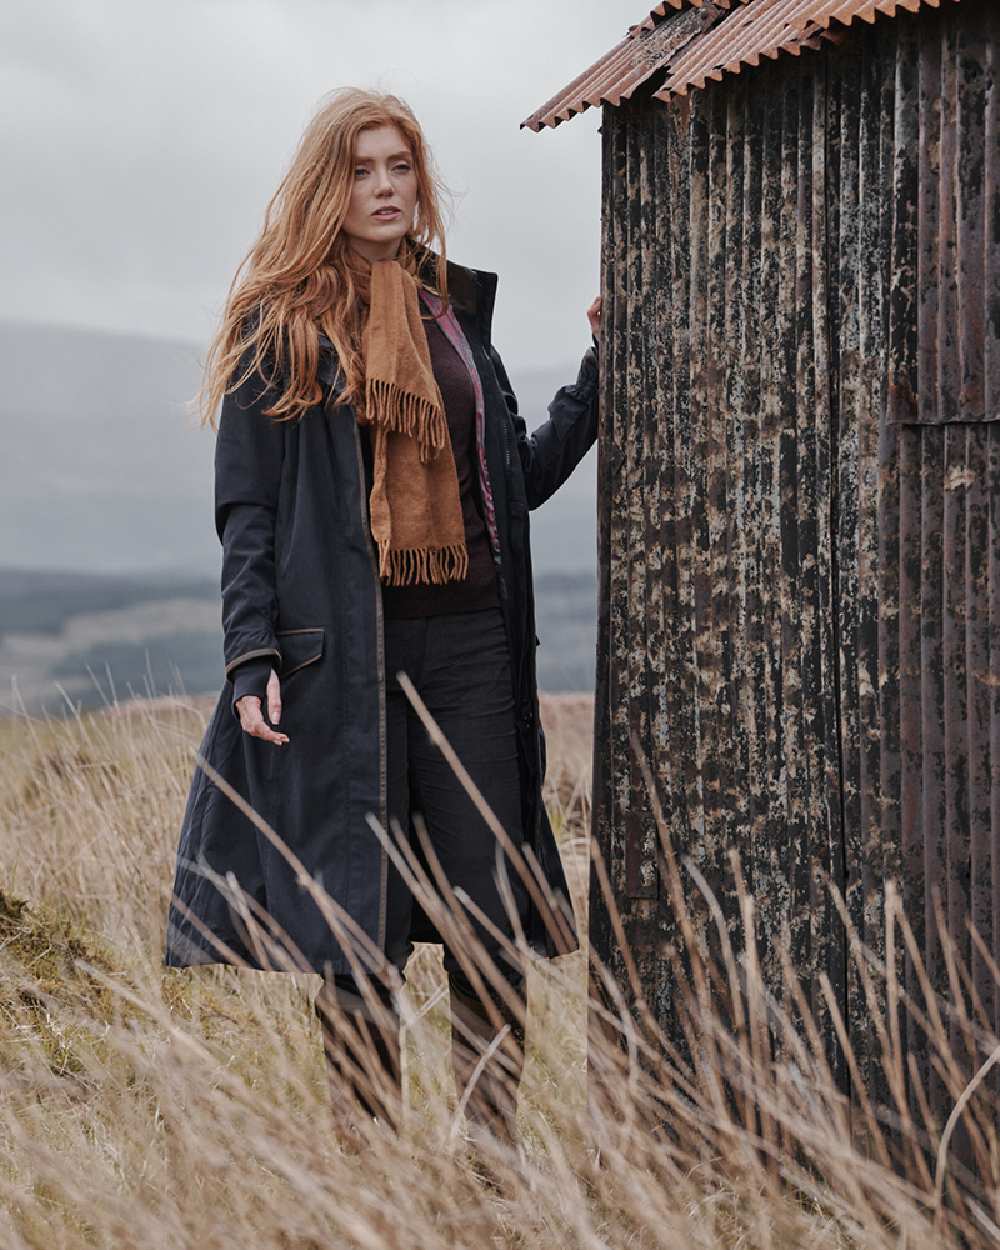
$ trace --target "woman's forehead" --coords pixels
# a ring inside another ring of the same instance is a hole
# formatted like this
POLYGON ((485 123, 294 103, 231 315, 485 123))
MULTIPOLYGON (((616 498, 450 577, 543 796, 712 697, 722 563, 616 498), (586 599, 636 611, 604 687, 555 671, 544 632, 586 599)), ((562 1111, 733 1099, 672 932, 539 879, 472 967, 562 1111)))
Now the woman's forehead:
POLYGON ((396 125, 385 124, 362 131, 358 134, 355 145, 355 155, 359 158, 390 158, 397 155, 408 156, 409 150, 405 137, 396 125))

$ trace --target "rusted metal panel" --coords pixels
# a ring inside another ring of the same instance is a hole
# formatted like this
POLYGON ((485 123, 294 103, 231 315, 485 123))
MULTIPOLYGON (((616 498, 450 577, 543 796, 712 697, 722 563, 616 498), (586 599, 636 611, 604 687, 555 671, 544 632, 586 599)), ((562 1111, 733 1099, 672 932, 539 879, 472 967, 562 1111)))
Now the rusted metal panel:
MULTIPOLYGON (((655 20, 657 10, 645 21, 630 28, 625 38, 521 123, 521 127, 539 131, 545 126, 553 127, 592 106, 607 103, 617 106, 671 61, 680 50, 722 18, 729 7, 729 0, 698 0, 678 14, 672 11, 669 23, 655 20)), ((682 5, 670 5, 672 10, 682 5)))
MULTIPOLYGON (((778 947, 787 941, 832 1061, 844 1072, 819 977, 829 977, 866 1082, 887 1098, 885 1037, 907 1082, 939 1115, 983 1056, 976 1031, 1000 1029, 994 953, 1000 941, 1000 420, 996 399, 1000 331, 999 10, 988 0, 969 1, 860 26, 818 58, 780 61, 662 106, 647 87, 621 108, 606 107, 603 124, 604 419, 599 447, 600 595, 593 825, 645 988, 668 1034, 679 982, 669 953, 681 945, 677 910, 665 886, 652 800, 658 801, 707 948, 714 926, 699 883, 716 891, 729 940, 739 948, 742 930, 727 855, 735 847, 757 905, 760 964, 779 997, 778 947), (944 1069, 903 999, 922 1003, 921 970, 886 906, 888 881, 898 882, 917 957, 948 1004, 954 1067, 944 1069), (858 942, 900 978, 869 997, 823 879, 841 889, 858 942), (631 743, 648 753, 656 795, 647 795, 631 743)), ((598 892, 592 892, 592 941, 625 983, 624 965, 598 892)))
MULTIPOLYGON (((844 985, 843 953, 813 861, 842 880, 839 803, 830 783, 838 774, 829 516, 832 479, 829 414, 824 197, 825 171, 812 146, 825 132, 826 86, 800 71, 776 76, 766 91, 707 92, 675 111, 648 100, 605 113, 605 428, 600 455, 602 662, 609 666, 597 704, 595 778, 595 838, 608 860, 630 947, 662 1020, 669 1022, 675 990, 666 953, 679 945, 678 918, 657 871, 658 839, 651 802, 631 747, 633 733, 647 753, 671 843, 698 873, 685 872, 686 899, 710 950, 719 943, 700 881, 717 895, 731 945, 740 949, 739 910, 728 856, 740 847, 747 886, 758 898, 762 964, 777 971, 777 946, 787 926, 796 962, 844 985)), ((592 901, 595 948, 617 959, 599 898, 592 901)), ((815 977, 809 991, 820 1026, 832 1038, 815 977)))
MULTIPOLYGON (((877 504, 881 494, 879 444, 885 400, 885 367, 892 223, 893 136, 895 63, 892 47, 899 30, 889 26, 884 47, 877 34, 852 40, 830 62, 832 104, 829 140, 838 150, 836 211, 827 227, 834 276, 837 480, 835 484, 836 524, 831 537, 838 574, 835 607, 839 647, 838 668, 844 849, 848 912, 858 934, 879 960, 886 954, 882 905, 884 880, 899 873, 893 858, 898 839, 883 832, 893 824, 891 798, 883 789, 883 744, 880 670, 880 540, 891 541, 895 526, 880 528, 877 504)), ((877 1086, 880 1069, 877 1034, 861 1023, 874 1019, 855 957, 849 964, 846 986, 846 1016, 852 1023, 852 1043, 867 1084, 877 1086)))
POLYGON ((803 50, 818 50, 858 20, 867 23, 960 0, 665 0, 629 29, 625 38, 520 124, 533 130, 553 127, 595 104, 619 105, 661 70, 666 78, 653 97, 664 100, 740 72, 745 66, 757 68, 764 57, 773 60, 785 53, 799 56, 803 50))
MULTIPOLYGON (((903 990, 922 1003, 920 976, 899 932, 887 947, 884 883, 895 878, 930 982, 951 1006, 952 1068, 947 1080, 916 1017, 882 1004, 914 1069, 932 1108, 940 1113, 954 1104, 965 1078, 981 1063, 968 1024, 977 1001, 990 1029, 997 1029, 995 975, 967 929, 974 922, 989 951, 998 939, 994 883, 1000 885, 1000 827, 993 821, 994 747, 990 726, 1000 674, 1000 651, 991 645, 989 568, 997 538, 987 514, 997 410, 986 405, 1000 322, 990 327, 988 309, 1000 293, 1000 269, 987 259, 988 222, 978 220, 995 197, 996 163, 985 148, 992 121, 1000 15, 986 0, 969 0, 960 8, 906 17, 853 39, 829 58, 842 120, 839 219, 831 225, 831 247, 839 256, 840 432, 855 445, 841 459, 836 557, 842 570, 840 605, 843 740, 849 911, 860 937, 878 960, 892 957, 903 990), (934 891, 941 892, 943 928, 935 915, 934 891), (858 160, 847 161, 856 132, 858 160), (861 382, 852 379, 856 349, 861 382), (963 985, 959 965, 972 973, 963 985)), ((878 1037, 858 1024, 854 1029, 863 1071, 874 1086, 884 1064, 878 1037)), ((856 966, 847 983, 849 1017, 862 1023, 872 1011, 856 966)))
POLYGON ((907 186, 898 189, 909 208, 896 258, 898 302, 912 296, 919 302, 911 312, 901 307, 897 320, 906 330, 893 345, 889 415, 891 420, 932 425, 940 422, 996 420, 1000 414, 1000 363, 997 359, 1000 321, 994 278, 1000 263, 1000 216, 997 161, 1000 150, 1000 103, 996 81, 997 32, 1000 16, 995 6, 981 10, 977 19, 948 23, 939 38, 936 23, 909 23, 905 32, 907 55, 897 97, 897 115, 912 141, 905 154, 907 186))
MULTIPOLYGON (((614 669, 611 663, 612 627, 616 607, 611 588, 612 571, 620 565, 610 550, 614 487, 619 465, 618 444, 614 433, 616 395, 620 392, 617 350, 624 329, 617 322, 622 313, 622 300, 608 298, 608 293, 617 287, 617 214, 612 211, 613 198, 620 183, 616 157, 617 127, 602 126, 602 187, 601 288, 604 293, 599 404, 602 430, 596 445, 598 612, 595 666, 594 731, 591 824, 593 845, 611 874, 617 874, 624 857, 620 842, 615 839, 614 814, 617 803, 613 787, 615 764, 611 726, 614 669)), ((624 983, 621 957, 613 954, 618 944, 602 877, 597 864, 598 855, 592 857, 589 884, 589 942, 624 983)), ((592 993, 599 1004, 606 998, 603 984, 596 978, 592 993)), ((621 897, 620 879, 607 883, 616 898, 621 897)), ((600 1029, 599 1018, 594 1012, 587 1028, 600 1029)))
MULTIPOLYGON (((701 7, 710 0, 664 0, 664 2, 653 7, 645 19, 636 25, 649 29, 657 25, 663 18, 671 15, 671 11, 676 12, 691 7, 701 7)), ((733 3, 742 3, 744 0, 715 0, 719 7, 730 8, 733 3)))
MULTIPOLYGON (((764 58, 775 59, 784 52, 797 56, 805 49, 818 50, 828 38, 837 38, 842 29, 859 20, 871 24, 878 18, 890 18, 928 8, 937 9, 943 0, 746 0, 724 20, 676 55, 669 64, 666 81, 653 97, 664 100, 692 89, 704 89, 706 82, 737 74, 745 67, 758 67, 764 58)), ((944 0, 945 5, 959 0, 944 0)))

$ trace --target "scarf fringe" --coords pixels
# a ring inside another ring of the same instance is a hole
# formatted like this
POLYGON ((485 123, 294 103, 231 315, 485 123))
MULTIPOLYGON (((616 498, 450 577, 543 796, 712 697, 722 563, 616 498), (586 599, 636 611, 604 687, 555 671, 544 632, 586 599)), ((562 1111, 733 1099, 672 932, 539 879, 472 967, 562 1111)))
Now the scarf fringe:
POLYGON ((386 430, 404 433, 414 438, 419 448, 421 462, 427 463, 444 444, 446 436, 446 420, 443 410, 431 400, 402 390, 392 381, 373 378, 366 381, 366 419, 371 424, 380 426, 386 430))
POLYGON ((450 580, 464 580, 468 574, 468 554, 464 541, 434 548, 391 549, 388 542, 379 540, 379 575, 386 585, 407 585, 416 582, 440 584, 450 580))

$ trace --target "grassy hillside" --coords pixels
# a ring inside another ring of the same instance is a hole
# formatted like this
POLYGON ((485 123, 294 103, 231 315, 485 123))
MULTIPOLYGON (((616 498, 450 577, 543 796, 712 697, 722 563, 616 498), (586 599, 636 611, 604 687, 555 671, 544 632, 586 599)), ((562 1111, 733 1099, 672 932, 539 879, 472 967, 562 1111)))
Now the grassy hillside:
MULTIPOLYGON (((447 1063, 449 1029, 439 947, 419 946, 405 976, 405 1080, 410 1105, 399 1139, 372 1125, 356 1154, 342 1148, 332 1122, 317 1023, 308 1008, 318 977, 218 969, 167 972, 158 965, 176 832, 210 700, 129 703, 59 724, 0 722, 0 1245, 41 1250, 120 1246, 316 1250, 320 1247, 512 1247, 551 1248, 882 1247, 959 1245, 949 1204, 964 1206, 965 1246, 995 1244, 995 1176, 947 1178, 945 1207, 935 1215, 932 1175, 896 1176, 869 1138, 847 1131, 843 1105, 806 1045, 790 1052, 795 1061, 766 1066, 745 1038, 725 1035, 705 994, 691 1019, 702 1041, 697 1068, 679 1067, 640 1014, 615 1007, 590 1038, 591 1104, 586 1089, 587 951, 530 970, 527 1067, 520 1091, 520 1155, 482 1146, 502 1182, 488 1188, 473 1165, 447 1063), (740 1095, 727 1103, 722 1078, 740 1095)), ((541 709, 550 747, 546 794, 584 935, 586 931, 592 700, 575 696, 544 696, 541 709)), ((757 991, 752 969, 733 969, 752 1015, 757 991)))

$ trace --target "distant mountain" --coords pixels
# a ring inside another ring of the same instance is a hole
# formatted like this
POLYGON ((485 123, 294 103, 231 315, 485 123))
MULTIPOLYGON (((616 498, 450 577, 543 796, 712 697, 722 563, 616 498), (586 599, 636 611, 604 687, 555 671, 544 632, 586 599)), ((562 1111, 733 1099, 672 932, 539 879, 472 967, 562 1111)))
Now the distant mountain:
MULTIPOLYGON (((79 572, 0 567, 0 715, 21 711, 61 715, 77 707, 88 708, 136 697, 217 692, 225 680, 218 576, 177 578, 170 575, 86 574, 79 572)), ((590 573, 540 573, 536 579, 539 687, 546 691, 593 691, 596 629, 596 581, 590 573)))
POLYGON ((0 713, 18 711, 63 713, 71 706, 92 707, 104 702, 165 693, 195 693, 217 689, 222 683, 223 663, 218 576, 177 578, 165 573, 143 576, 0 567, 0 713))
MULTIPOLYGON (((199 387, 201 345, 58 326, 40 326, 0 320, 0 362, 5 376, 0 408, 5 454, 0 460, 0 564, 43 569, 133 573, 143 577, 156 570, 195 575, 217 575, 219 550, 212 519, 213 431, 200 428, 185 406, 199 387)), ((593 448, 563 488, 531 517, 534 570, 594 571, 596 561, 595 500, 596 452, 593 448)), ((557 387, 575 379, 577 362, 545 371, 521 371, 509 360, 508 367, 529 430, 541 423, 557 387)))
POLYGON ((124 574, 95 574, 73 571, 28 569, 13 567, 0 567, 0 641, 5 634, 29 632, 54 636, 64 632, 69 619, 90 613, 123 611, 139 605, 185 598, 200 599, 217 595, 219 588, 218 577, 193 577, 185 579, 162 573, 141 577, 124 574))

